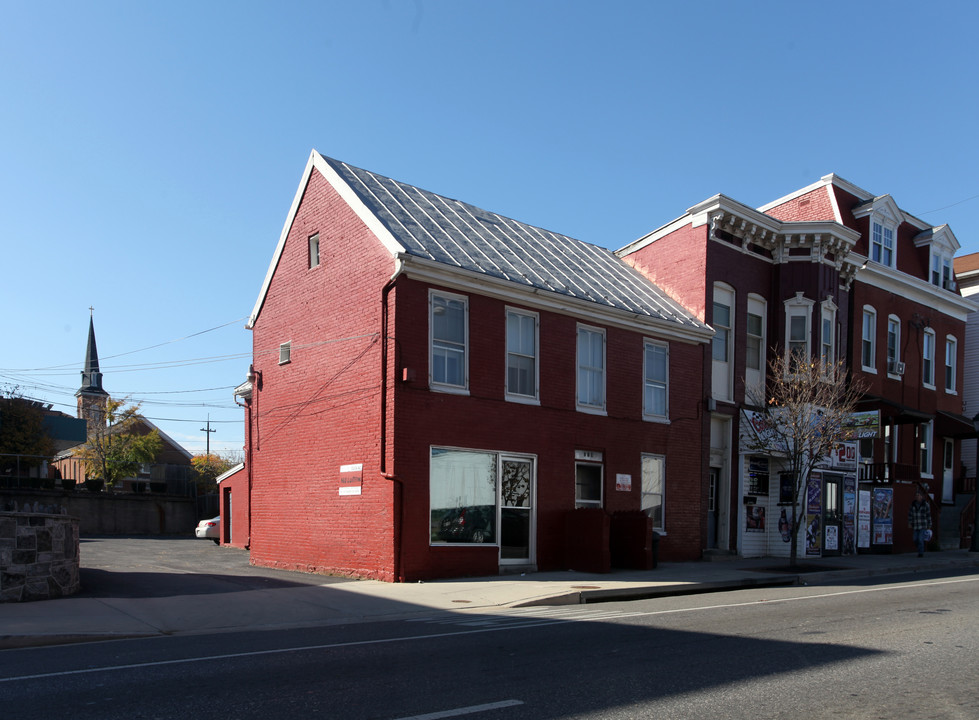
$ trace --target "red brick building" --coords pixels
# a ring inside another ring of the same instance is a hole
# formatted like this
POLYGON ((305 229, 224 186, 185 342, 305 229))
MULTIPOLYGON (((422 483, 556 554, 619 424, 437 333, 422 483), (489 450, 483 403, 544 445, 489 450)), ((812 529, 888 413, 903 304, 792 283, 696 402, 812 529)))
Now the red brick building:
POLYGON ((690 209, 684 216, 620 250, 619 254, 717 331, 706 359, 713 402, 710 426, 707 522, 708 548, 744 555, 787 555, 789 547, 781 518, 786 509, 779 458, 760 457, 742 449, 753 400, 751 388, 764 388, 769 354, 801 350, 810 356, 847 363, 853 375, 866 381, 869 388, 859 410, 877 413, 880 435, 855 444, 814 474, 802 513, 807 522, 806 552, 814 555, 877 549, 910 550, 910 536, 904 520, 914 487, 926 487, 935 502, 937 520, 942 502, 952 507, 943 516, 942 527, 958 547, 959 512, 954 476, 959 464, 961 438, 973 430, 962 416, 962 361, 965 315, 971 308, 955 287, 950 260, 959 246, 948 226, 934 228, 902 211, 889 196, 876 197, 832 174, 816 183, 756 211, 720 194, 690 209), (890 524, 870 520, 872 501, 883 507, 890 500, 890 524))
POLYGON ((253 370, 237 392, 246 406, 246 467, 248 543, 255 564, 400 581, 523 570, 608 567, 612 546, 623 532, 649 545, 648 524, 630 525, 641 510, 660 534, 659 557, 678 560, 699 558, 703 549, 706 454, 700 440, 707 428, 703 355, 712 331, 699 319, 609 251, 407 185, 312 152, 248 326, 253 332, 253 370))

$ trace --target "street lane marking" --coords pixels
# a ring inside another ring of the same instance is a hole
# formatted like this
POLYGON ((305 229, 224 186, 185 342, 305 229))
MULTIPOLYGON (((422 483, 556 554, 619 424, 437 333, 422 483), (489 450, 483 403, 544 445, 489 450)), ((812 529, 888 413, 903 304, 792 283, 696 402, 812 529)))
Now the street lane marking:
POLYGON ((508 700, 498 702, 472 706, 414 716, 399 718, 395 720, 438 720, 446 718, 450 718, 493 710, 523 705, 524 703, 518 700, 508 700))
MULTIPOLYGON (((475 628, 437 633, 282 648, 186 658, 111 666, 105 666, 0 678, 0 684, 18 681, 71 676, 121 670, 144 668, 251 657, 256 657, 298 652, 347 648, 445 638, 544 626, 595 621, 588 617, 548 617, 529 619, 522 622, 483 628, 475 628)), ((699 611, 805 601, 815 599, 943 585, 979 582, 979 577, 892 585, 786 598, 766 599, 735 603, 715 604, 688 608, 648 611, 622 612, 616 618, 647 617, 699 611)))

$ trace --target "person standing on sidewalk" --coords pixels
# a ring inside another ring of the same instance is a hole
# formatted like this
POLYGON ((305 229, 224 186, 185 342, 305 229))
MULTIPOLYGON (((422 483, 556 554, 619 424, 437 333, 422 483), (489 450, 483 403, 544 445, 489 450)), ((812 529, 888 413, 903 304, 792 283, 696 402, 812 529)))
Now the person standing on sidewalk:
POLYGON ((922 491, 919 488, 915 493, 914 500, 911 505, 908 512, 908 521, 909 527, 913 532, 913 539, 918 552, 918 557, 923 557, 924 552, 926 531, 931 530, 931 511, 922 491))

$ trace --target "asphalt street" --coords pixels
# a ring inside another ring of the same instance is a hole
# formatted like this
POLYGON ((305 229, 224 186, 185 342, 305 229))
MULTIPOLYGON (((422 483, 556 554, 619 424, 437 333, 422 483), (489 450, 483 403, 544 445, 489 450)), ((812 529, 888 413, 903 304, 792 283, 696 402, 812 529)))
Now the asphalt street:
POLYGON ((437 612, 402 620, 280 631, 255 631, 118 641, 0 652, 0 706, 13 715, 85 718, 177 718, 199 710, 245 718, 280 716, 405 719, 466 717, 485 718, 651 718, 668 717, 787 718, 978 717, 979 697, 972 690, 979 662, 979 575, 973 569, 804 586, 778 587, 590 605, 498 609, 479 613, 437 612))

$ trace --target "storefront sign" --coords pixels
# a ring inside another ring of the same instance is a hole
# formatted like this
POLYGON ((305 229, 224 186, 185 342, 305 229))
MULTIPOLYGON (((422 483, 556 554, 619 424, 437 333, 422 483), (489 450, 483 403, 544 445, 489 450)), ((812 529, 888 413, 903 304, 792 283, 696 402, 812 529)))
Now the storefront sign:
POLYGON ((345 496, 362 495, 363 464, 351 464, 340 467, 340 475, 339 496, 345 496))
POLYGON ((880 436, 880 414, 878 409, 871 411, 859 412, 851 414, 850 419, 846 426, 846 430, 849 438, 853 440, 868 438, 876 438, 880 436))
POLYGON ((779 434, 773 423, 771 415, 748 410, 742 410, 742 414, 746 422, 741 425, 748 428, 747 432, 743 432, 742 443, 743 447, 756 451, 766 451, 773 454, 787 454, 788 446, 785 438, 779 434))

